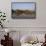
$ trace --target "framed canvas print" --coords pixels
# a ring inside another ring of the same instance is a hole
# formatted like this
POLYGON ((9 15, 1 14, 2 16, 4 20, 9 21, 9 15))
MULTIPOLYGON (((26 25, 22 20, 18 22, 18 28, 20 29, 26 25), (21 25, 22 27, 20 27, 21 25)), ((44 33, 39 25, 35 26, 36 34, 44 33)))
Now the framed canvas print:
POLYGON ((36 2, 12 2, 11 5, 11 17, 14 19, 35 19, 36 17, 36 2))

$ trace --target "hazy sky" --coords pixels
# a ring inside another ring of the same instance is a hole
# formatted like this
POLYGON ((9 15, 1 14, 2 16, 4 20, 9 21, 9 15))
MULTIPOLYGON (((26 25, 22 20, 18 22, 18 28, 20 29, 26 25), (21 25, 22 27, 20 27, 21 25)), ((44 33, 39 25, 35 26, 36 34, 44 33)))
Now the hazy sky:
POLYGON ((13 2, 11 6, 13 7, 10 7, 14 10, 19 9, 25 10, 23 9, 35 10, 35 3, 20 3, 14 2, 14 4, 13 2))

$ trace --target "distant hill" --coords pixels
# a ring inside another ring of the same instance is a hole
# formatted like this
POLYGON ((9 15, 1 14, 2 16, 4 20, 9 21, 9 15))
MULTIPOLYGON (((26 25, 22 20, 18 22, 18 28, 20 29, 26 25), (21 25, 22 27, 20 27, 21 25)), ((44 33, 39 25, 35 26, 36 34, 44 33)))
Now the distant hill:
POLYGON ((29 15, 36 14, 35 11, 29 10, 21 10, 17 9, 15 10, 16 11, 12 10, 12 14, 16 14, 16 16, 18 16, 22 14, 29 15))

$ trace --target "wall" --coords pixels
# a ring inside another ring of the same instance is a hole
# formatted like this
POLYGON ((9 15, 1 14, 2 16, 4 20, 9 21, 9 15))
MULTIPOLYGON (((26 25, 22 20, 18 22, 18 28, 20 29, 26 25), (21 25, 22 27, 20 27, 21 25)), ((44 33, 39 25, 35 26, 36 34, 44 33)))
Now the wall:
POLYGON ((9 0, 0 0, 0 7, 1 5, 0 10, 1 10, 5 12, 6 12, 7 18, 9 21, 8 21, 6 25, 5 23, 5 26, 10 27, 46 27, 46 8, 45 3, 46 5, 46 0, 13 0, 14 3, 14 1, 17 2, 23 2, 21 1, 26 2, 36 2, 36 8, 37 6, 36 11, 36 19, 31 20, 33 19, 14 19, 16 20, 11 19, 11 2, 13 1, 9 0))
POLYGON ((19 30, 20 29, 21 30, 21 27, 27 27, 23 29, 23 28, 22 28, 22 30, 27 30, 28 29, 28 30, 32 30, 33 31, 33 30, 36 30, 36 31, 39 30, 39 31, 46 31, 46 6, 45 5, 46 4, 46 0, 12 0, 12 1, 11 0, 0 0, 0 5, 1 7, 0 7, 0 10, 2 10, 3 12, 6 12, 7 19, 9 21, 5 22, 5 25, 4 25, 5 27, 14 27, 13 29, 15 28, 15 29, 19 30), (15 2, 22 2, 23 1, 23 2, 36 2, 36 7, 38 8, 36 9, 36 19, 15 19, 14 20, 11 18, 11 2, 13 1, 13 2, 15 1, 15 2), (18 28, 15 28, 15 27, 18 27, 18 28), (43 28, 44 26, 45 28, 43 28), (20 28, 19 27, 20 27, 20 28), (30 27, 31 27, 31 28, 30 27))
MULTIPOLYGON (((15 2, 22 2, 23 1, 24 2, 25 1, 25 2, 36 2, 36 7, 38 8, 36 9, 36 19, 15 19, 15 20, 11 19, 11 3, 12 1, 11 0, 0 0, 0 10, 2 10, 3 12, 6 12, 7 19, 9 21, 5 22, 5 25, 3 26, 8 27, 8 29, 10 29, 10 31, 13 31, 14 30, 14 31, 22 31, 20 32, 20 35, 27 34, 27 33, 30 34, 32 30, 34 32, 34 31, 38 31, 39 32, 39 31, 45 31, 44 33, 46 33, 46 7, 45 4, 46 4, 46 0, 13 0, 13 2, 15 1, 15 2), (12 28, 13 27, 13 28, 12 28)), ((0 28, 0 31, 5 31, 0 28)), ((18 38, 18 35, 16 34, 17 38, 18 38)), ((18 46, 18 45, 16 44, 18 46)), ((37 33, 37 32, 36 32, 37 33)), ((17 39, 18 40, 18 39, 17 39)))

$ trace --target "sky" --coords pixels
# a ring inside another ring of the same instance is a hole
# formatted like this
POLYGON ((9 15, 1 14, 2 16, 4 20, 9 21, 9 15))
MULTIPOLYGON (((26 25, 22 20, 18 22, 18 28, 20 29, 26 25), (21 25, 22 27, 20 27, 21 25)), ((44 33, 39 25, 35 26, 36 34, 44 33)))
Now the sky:
POLYGON ((20 2, 22 3, 18 2, 14 2, 11 4, 11 8, 14 10, 18 9, 25 10, 26 9, 31 10, 35 10, 35 3, 33 3, 29 2, 31 3, 26 3, 20 2))

